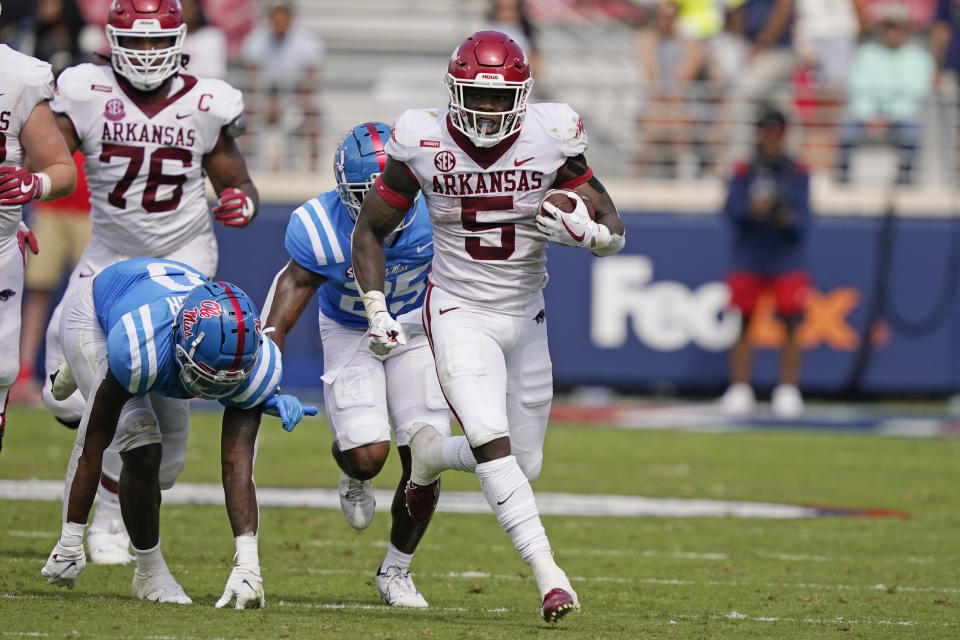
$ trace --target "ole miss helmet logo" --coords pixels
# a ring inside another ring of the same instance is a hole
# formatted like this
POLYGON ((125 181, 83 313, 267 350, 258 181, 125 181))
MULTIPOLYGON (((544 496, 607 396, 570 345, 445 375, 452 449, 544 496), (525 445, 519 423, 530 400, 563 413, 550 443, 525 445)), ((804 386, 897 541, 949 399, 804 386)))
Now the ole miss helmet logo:
POLYGON ((104 115, 109 121, 119 121, 125 117, 125 109, 122 100, 116 98, 106 101, 104 115))
POLYGON ((198 319, 220 316, 222 312, 222 308, 218 302, 210 300, 203 300, 199 306, 189 310, 183 309, 183 334, 185 338, 189 338, 193 337, 193 329, 198 319))
POLYGON ((435 156, 434 163, 437 169, 442 172, 449 172, 453 170, 456 164, 456 160, 454 154, 449 151, 440 151, 435 156))

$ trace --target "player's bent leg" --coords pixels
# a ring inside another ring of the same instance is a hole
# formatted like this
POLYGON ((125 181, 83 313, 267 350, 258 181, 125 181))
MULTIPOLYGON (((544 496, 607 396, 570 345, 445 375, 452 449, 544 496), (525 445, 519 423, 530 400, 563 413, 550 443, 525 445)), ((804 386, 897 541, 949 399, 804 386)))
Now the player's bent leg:
POLYGON ((391 606, 411 608, 428 608, 428 603, 415 587, 410 569, 413 555, 429 524, 429 516, 422 521, 415 520, 407 511, 405 500, 405 493, 410 475, 411 459, 409 446, 398 446, 398 453, 401 459, 402 473, 396 488, 391 508, 392 522, 390 538, 386 554, 377 571, 375 583, 382 599, 391 606))
MULTIPOLYGON (((65 306, 68 302, 68 295, 73 295, 73 290, 64 293, 64 298, 54 309, 45 336, 45 371, 44 382, 41 394, 43 403, 56 419, 66 426, 72 428, 76 428, 83 413, 85 402, 81 393, 75 390, 69 392, 64 399, 58 400, 54 394, 54 382, 58 376, 59 368, 67 362, 63 347, 61 336, 61 320, 65 306)), ((71 386, 67 380, 61 380, 61 388, 56 395, 63 395, 71 386)))
POLYGON ((340 469, 338 490, 342 511, 346 520, 353 529, 362 530, 368 527, 372 521, 376 504, 371 479, 379 473, 389 453, 390 442, 386 441, 368 444, 342 451, 338 442, 334 441, 332 448, 332 454, 340 469))
POLYGON ((566 575, 556 564, 544 529, 541 522, 531 486, 513 455, 478 463, 476 471, 486 498, 501 526, 510 536, 514 546, 531 568, 537 583, 542 600, 541 616, 549 622, 555 622, 568 613, 579 608, 579 601, 566 575))
MULTIPOLYGON (((344 517, 353 528, 361 530, 369 526, 374 515, 375 501, 371 479, 379 472, 390 450, 390 432, 385 399, 385 376, 382 362, 366 349, 357 349, 354 341, 354 351, 333 381, 324 383, 325 410, 334 438, 332 453, 341 471, 339 481, 339 494, 344 517)), ((337 340, 339 329, 328 329, 323 334, 324 346, 331 345, 330 353, 325 352, 325 366, 329 366, 338 353, 337 349, 348 339, 337 340)))
POLYGON ((0 240, 0 449, 5 426, 5 414, 9 391, 16 381, 19 371, 19 346, 21 327, 21 305, 23 285, 23 265, 22 256, 15 236, 0 240))
POLYGON ((192 601, 173 577, 166 564, 160 548, 159 529, 159 515, 160 499, 159 472, 162 455, 162 448, 159 442, 124 451, 122 455, 124 464, 120 484, 120 494, 123 517, 131 537, 137 562, 132 581, 132 593, 135 598, 160 603, 190 604, 192 601))

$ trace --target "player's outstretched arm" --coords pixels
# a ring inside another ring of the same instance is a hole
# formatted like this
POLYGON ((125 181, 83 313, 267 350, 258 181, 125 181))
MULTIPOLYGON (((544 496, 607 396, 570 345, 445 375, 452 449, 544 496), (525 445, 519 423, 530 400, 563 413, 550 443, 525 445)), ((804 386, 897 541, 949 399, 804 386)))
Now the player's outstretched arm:
POLYGON ((250 177, 244 159, 237 146, 234 138, 221 129, 218 140, 213 150, 204 156, 203 166, 218 196, 218 203, 212 212, 215 219, 226 226, 241 227, 250 223, 259 210, 259 194, 250 177))
POLYGON ((25 168, 5 167, 0 182, 0 196, 5 204, 13 204, 9 197, 14 196, 20 205, 32 199, 53 200, 72 194, 76 184, 77 174, 72 155, 50 108, 45 101, 35 106, 20 132, 20 140, 24 150, 25 168), (7 194, 7 186, 16 185, 16 194, 7 194))
POLYGON ((286 335, 295 325, 312 296, 326 279, 322 276, 305 269, 292 259, 275 277, 263 309, 265 331, 282 352, 286 335))
POLYGON ((582 182, 573 189, 588 198, 594 206, 596 223, 599 227, 587 246, 595 255, 602 256, 618 252, 624 245, 625 228, 616 207, 609 194, 597 177, 593 176, 584 154, 568 158, 558 171, 553 185, 558 186, 573 182, 582 182), (589 175, 589 179, 583 179, 589 175))
POLYGON ((61 535, 40 573, 52 584, 73 588, 86 563, 82 543, 83 530, 99 484, 103 453, 113 438, 122 407, 131 396, 109 371, 95 393, 89 417, 83 446, 72 481, 65 488, 66 516, 62 524, 61 535))
POLYGON ((409 173, 404 164, 388 157, 383 171, 365 197, 352 237, 352 252, 354 273, 365 307, 369 327, 370 349, 379 355, 384 355, 395 347, 407 343, 401 326, 389 313, 383 291, 384 287, 385 259, 383 249, 384 238, 402 222, 419 190, 419 186, 409 173))
POLYGON ((258 507, 253 476, 254 453, 261 412, 260 408, 246 409, 227 407, 224 411, 222 424, 221 447, 222 478, 226 506, 236 546, 236 563, 229 576, 223 594, 214 606, 221 609, 235 599, 235 608, 261 608, 266 604, 259 563, 257 534, 258 528, 258 507))

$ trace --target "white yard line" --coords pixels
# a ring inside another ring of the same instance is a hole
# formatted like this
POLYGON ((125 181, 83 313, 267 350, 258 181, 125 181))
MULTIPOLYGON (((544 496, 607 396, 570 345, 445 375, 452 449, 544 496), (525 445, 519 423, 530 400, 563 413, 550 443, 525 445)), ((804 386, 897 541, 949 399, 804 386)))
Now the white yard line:
MULTIPOLYGON (((593 495, 543 492, 535 495, 541 515, 601 517, 720 517, 778 519, 812 518, 818 515, 817 509, 797 505, 699 499, 654 498, 618 495, 593 495)), ((340 509, 338 490, 257 487, 257 495, 261 507, 297 507, 327 509, 340 509)), ((62 501, 63 482, 32 479, 34 480, 0 480, 0 499, 16 500, 62 501)), ((223 505, 223 490, 220 485, 181 483, 163 494, 165 504, 223 505)), ((441 493, 437 511, 452 513, 479 514, 490 513, 490 508, 481 492, 448 492, 441 493)), ((379 511, 389 511, 393 496, 393 491, 377 490, 376 497, 379 511)))

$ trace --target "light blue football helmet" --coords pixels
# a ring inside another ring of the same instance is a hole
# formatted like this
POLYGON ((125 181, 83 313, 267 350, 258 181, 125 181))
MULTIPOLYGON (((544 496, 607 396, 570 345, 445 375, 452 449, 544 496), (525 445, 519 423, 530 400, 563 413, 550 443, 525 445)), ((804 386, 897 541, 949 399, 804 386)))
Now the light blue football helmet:
POLYGON ((185 389, 197 397, 215 399, 230 395, 247 379, 255 368, 262 339, 259 323, 259 314, 255 305, 240 288, 227 282, 215 281, 198 286, 188 293, 174 325, 175 358, 180 368, 179 378, 185 389))
POLYGON ((364 196, 384 168, 387 157, 384 149, 391 135, 391 127, 381 122, 369 122, 354 127, 343 139, 337 147, 334 157, 334 171, 339 198, 348 209, 354 222, 358 217, 364 196))

